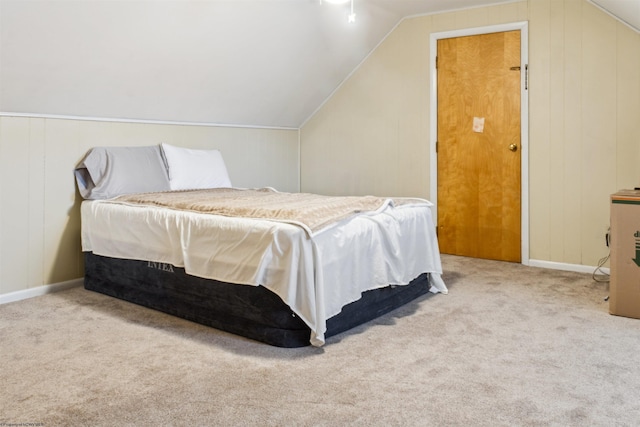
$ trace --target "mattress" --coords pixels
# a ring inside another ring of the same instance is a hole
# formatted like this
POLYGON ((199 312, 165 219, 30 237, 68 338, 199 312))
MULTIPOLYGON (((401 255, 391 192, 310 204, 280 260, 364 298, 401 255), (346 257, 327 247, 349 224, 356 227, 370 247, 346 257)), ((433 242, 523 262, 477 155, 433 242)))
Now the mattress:
POLYGON ((431 202, 417 201, 399 206, 388 204, 378 211, 362 213, 337 222, 314 233, 295 223, 253 218, 241 218, 160 207, 151 205, 133 205, 110 200, 87 200, 82 203, 82 250, 98 255, 128 260, 142 260, 168 264, 179 267, 192 276, 241 285, 262 286, 281 298, 310 329, 310 342, 318 347, 324 343, 328 319, 340 313, 343 307, 361 298, 364 292, 392 285, 406 285, 423 273, 429 273, 430 291, 446 293, 447 289, 440 276, 442 272, 436 235, 431 215, 431 202))
MULTIPOLYGON (((250 286, 226 283, 187 275, 182 268, 160 263, 103 257, 87 252, 85 256, 85 288, 182 318, 271 345, 287 348, 310 346, 310 329, 276 294, 261 286, 250 286)), ((389 286, 364 292, 361 298, 343 307, 340 313, 327 319, 325 337, 330 337, 377 318, 417 298, 429 293, 428 274, 423 274, 406 286, 389 286)))

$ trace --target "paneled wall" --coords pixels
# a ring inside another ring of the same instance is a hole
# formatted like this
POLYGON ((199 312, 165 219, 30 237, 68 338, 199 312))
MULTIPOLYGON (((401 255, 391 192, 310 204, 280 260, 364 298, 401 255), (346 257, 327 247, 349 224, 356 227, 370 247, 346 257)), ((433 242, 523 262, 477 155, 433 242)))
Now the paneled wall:
POLYGON ((271 186, 283 191, 299 191, 298 144, 298 130, 291 130, 110 122, 2 116, 0 120, 0 295, 46 285, 59 283, 82 277, 84 273, 80 245, 80 197, 75 185, 73 169, 92 146, 120 146, 153 145, 163 142, 193 148, 217 148, 223 154, 233 185, 239 187, 254 187, 271 186))
POLYGON ((608 253, 604 237, 609 225, 609 195, 615 191, 640 185, 640 35, 584 0, 532 0, 530 4, 530 51, 531 73, 530 107, 531 257, 535 259, 586 265, 593 265, 608 253))
POLYGON ((585 0, 529 0, 495 6, 413 18, 404 20, 301 129, 301 190, 332 194, 408 195, 430 198, 429 170, 430 98, 429 39, 431 33, 524 21, 529 21, 529 202, 530 258, 548 266, 555 264, 593 266, 608 253, 603 239, 609 223, 609 195, 618 189, 640 186, 640 35, 585 0))

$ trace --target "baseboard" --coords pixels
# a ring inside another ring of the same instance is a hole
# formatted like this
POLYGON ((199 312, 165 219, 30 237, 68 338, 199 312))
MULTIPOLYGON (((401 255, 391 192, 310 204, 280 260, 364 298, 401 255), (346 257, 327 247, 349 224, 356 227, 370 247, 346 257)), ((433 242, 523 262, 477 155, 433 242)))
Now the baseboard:
POLYGON ((22 300, 39 296, 64 290, 83 285, 84 278, 80 278, 72 280, 48 285, 41 286, 0 295, 0 304, 4 304, 22 300))
MULTIPOLYGON (((592 273, 596 270, 597 266, 588 266, 575 264, 563 263, 541 260, 536 260, 530 259, 528 265, 530 266, 551 269, 584 273, 592 273)), ((603 273, 610 274, 609 268, 601 267, 599 270, 603 273)))

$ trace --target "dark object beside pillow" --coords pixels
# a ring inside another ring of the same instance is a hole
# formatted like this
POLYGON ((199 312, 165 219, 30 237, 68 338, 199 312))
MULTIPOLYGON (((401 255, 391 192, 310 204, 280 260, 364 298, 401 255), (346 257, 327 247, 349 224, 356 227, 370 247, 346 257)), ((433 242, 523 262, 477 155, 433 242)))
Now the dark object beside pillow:
POLYGON ((127 147, 96 147, 90 150, 76 167, 74 173, 81 196, 86 199, 107 199, 123 194, 168 191, 170 188, 168 176, 159 145, 153 146, 127 147))

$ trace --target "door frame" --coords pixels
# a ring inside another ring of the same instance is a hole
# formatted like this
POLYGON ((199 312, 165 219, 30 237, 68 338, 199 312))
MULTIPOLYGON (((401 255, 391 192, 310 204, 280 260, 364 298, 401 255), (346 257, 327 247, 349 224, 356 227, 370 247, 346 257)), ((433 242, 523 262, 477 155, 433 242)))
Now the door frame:
POLYGON ((430 108, 430 199, 436 205, 433 211, 434 221, 437 225, 437 154, 436 150, 437 132, 437 115, 438 111, 437 94, 437 75, 436 68, 437 42, 441 39, 476 35, 517 30, 521 31, 521 70, 525 71, 521 73, 521 139, 520 143, 521 157, 521 263, 529 266, 529 167, 529 125, 528 92, 528 21, 504 24, 441 32, 431 33, 430 38, 430 67, 431 73, 430 108))

